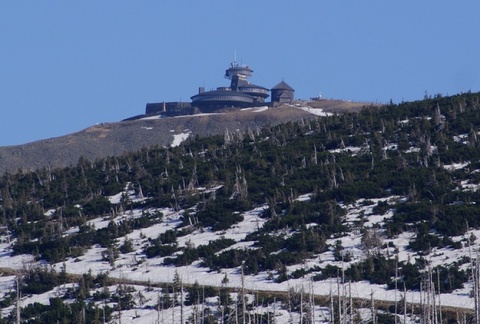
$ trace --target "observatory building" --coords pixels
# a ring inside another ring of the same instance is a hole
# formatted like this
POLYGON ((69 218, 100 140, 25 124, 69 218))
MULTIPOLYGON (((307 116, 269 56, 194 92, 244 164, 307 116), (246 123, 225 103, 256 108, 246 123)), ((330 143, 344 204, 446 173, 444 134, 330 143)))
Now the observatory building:
POLYGON ((198 93, 191 97, 191 103, 187 102, 177 102, 147 103, 146 110, 146 115, 153 115, 157 114, 169 116, 184 115, 194 114, 200 112, 206 113, 216 111, 227 111, 233 109, 253 107, 268 106, 274 107, 283 103, 291 103, 294 98, 294 89, 283 81, 271 89, 271 102, 264 101, 270 96, 270 89, 252 83, 247 80, 252 76, 253 70, 248 66, 240 66, 235 60, 226 71, 224 77, 230 81, 230 86, 223 87, 219 87, 214 90, 206 91, 204 87, 200 87, 198 93))
POLYGON ((203 112, 209 112, 221 109, 232 108, 241 108, 259 106, 264 105, 265 99, 269 97, 269 89, 248 82, 247 79, 251 77, 253 72, 249 66, 241 66, 234 62, 232 62, 230 68, 225 71, 225 78, 231 80, 230 87, 219 87, 215 90, 209 91, 205 91, 203 87, 199 88, 199 93, 191 97, 192 102, 192 106, 198 107, 199 110, 203 112))

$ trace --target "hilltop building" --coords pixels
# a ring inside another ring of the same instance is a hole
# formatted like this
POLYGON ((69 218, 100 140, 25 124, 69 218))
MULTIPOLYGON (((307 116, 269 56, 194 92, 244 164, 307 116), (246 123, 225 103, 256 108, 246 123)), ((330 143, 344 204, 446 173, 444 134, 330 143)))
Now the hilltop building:
POLYGON ((146 108, 146 112, 145 110, 146 115, 150 115, 161 114, 171 116, 186 115, 190 115, 199 112, 192 107, 191 103, 187 102, 164 102, 162 103, 147 103, 146 108))
POLYGON ((269 89, 248 82, 247 79, 251 77, 253 72, 249 66, 241 66, 234 62, 232 62, 230 68, 225 71, 225 78, 231 80, 230 87, 219 87, 215 90, 209 91, 204 91, 204 88, 199 88, 199 93, 191 97, 193 106, 198 107, 201 112, 209 112, 221 109, 253 107, 255 106, 264 105, 265 99, 269 97, 269 89))
POLYGON ((185 102, 176 102, 148 103, 146 107, 146 115, 160 114, 170 116, 195 114, 201 112, 223 111, 233 109, 264 106, 274 106, 278 103, 291 103, 294 98, 294 89, 283 81, 270 90, 272 94, 270 103, 265 101, 270 95, 269 89, 252 83, 246 80, 252 76, 253 70, 248 66, 241 66, 234 61, 226 71, 224 77, 230 80, 230 86, 226 87, 218 87, 214 90, 206 91, 204 87, 199 87, 198 93, 191 97, 191 103, 185 102))
POLYGON ((272 103, 290 103, 293 101, 294 97, 294 89, 288 85, 288 84, 283 81, 281 81, 281 82, 271 89, 271 99, 272 103))

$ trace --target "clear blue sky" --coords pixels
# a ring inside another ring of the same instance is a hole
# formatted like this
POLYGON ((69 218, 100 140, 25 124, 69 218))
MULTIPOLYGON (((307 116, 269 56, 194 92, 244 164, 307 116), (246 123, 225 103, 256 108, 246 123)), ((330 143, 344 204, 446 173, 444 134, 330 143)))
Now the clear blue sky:
POLYGON ((229 84, 222 76, 237 51, 237 61, 251 66, 254 71, 252 82, 270 88, 283 79, 296 89, 296 98, 307 98, 319 95, 328 98, 381 102, 422 99, 425 93, 446 95, 467 91, 480 92, 480 1, 476 0, 332 1, 323 0, 279 1, 163 1, 84 0, 78 1, 0 1, 0 146, 14 145, 71 133, 101 122, 113 122, 143 113, 147 102, 190 100, 201 85, 208 89, 229 84))

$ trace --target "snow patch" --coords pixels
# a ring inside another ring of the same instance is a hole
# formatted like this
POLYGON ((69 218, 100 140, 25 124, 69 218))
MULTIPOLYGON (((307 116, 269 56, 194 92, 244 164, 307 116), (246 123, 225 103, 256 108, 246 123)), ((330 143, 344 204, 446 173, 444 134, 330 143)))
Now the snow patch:
POLYGON ((299 106, 291 105, 289 106, 294 107, 302 110, 317 116, 321 116, 323 117, 328 116, 332 116, 333 114, 334 113, 323 112, 325 111, 321 108, 315 108, 308 106, 299 106))
POLYGON ((187 130, 185 130, 185 131, 179 134, 174 134, 174 139, 171 145, 169 146, 173 147, 177 147, 191 135, 191 131, 187 130))
POLYGON ((335 149, 329 150, 330 153, 353 153, 353 154, 357 153, 361 151, 361 149, 360 147, 348 146, 347 147, 335 149))
POLYGON ((447 170, 452 171, 462 169, 469 165, 469 162, 466 162, 462 163, 455 163, 448 165, 443 165, 443 168, 447 170))

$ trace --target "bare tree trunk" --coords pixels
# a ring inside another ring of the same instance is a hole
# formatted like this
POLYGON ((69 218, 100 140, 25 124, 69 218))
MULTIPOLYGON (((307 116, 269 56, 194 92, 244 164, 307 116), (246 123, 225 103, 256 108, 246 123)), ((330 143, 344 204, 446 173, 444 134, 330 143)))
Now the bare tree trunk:
POLYGON ((373 290, 372 289, 371 296, 371 312, 372 320, 372 324, 376 324, 376 318, 375 307, 374 300, 373 296, 374 296, 373 290))
POLYGON ((273 309, 273 318, 274 324, 276 323, 276 297, 274 297, 273 304, 274 302, 273 309))
POLYGON ((16 279, 16 323, 19 324, 20 324, 21 320, 21 304, 20 285, 20 275, 17 274, 16 279))
POLYGON ((396 259, 395 270, 395 324, 397 324, 397 320, 398 306, 397 299, 398 281, 398 255, 396 259))
POLYGON ((244 275, 243 265, 242 263, 241 270, 241 285, 242 285, 241 289, 241 293, 242 311, 242 324, 245 324, 246 312, 245 293, 244 278, 245 280, 244 275))
POLYGON ((354 319, 353 313, 354 305, 353 307, 353 302, 351 286, 351 280, 349 283, 349 289, 350 311, 350 317, 349 322, 352 323, 354 322, 353 317, 354 319))
POLYGON ((184 324, 184 320, 183 315, 184 317, 183 301, 184 297, 183 299, 183 282, 181 279, 180 284, 180 317, 180 323, 184 324))
POLYGON ((119 314, 119 324, 123 323, 122 322, 122 315, 121 302, 120 295, 119 298, 118 302, 119 314))
POLYGON ((480 306, 479 308, 480 299, 479 278, 480 280, 479 261, 480 261, 478 253, 477 254, 474 268, 472 269, 473 271, 474 289, 475 309, 475 320, 476 322, 480 321, 480 306))
POLYGON ((300 292, 300 324, 303 324, 303 285, 302 288, 300 292))
POLYGON ((404 319, 403 323, 405 324, 406 323, 407 313, 407 300, 406 287, 404 282, 404 319))
POLYGON ((440 280, 440 272, 438 268, 437 270, 437 278, 438 296, 438 304, 439 312, 438 310, 439 316, 439 323, 442 324, 443 322, 443 316, 442 312, 441 297, 440 280))
POLYGON ((333 324, 334 324, 334 305, 333 296, 332 287, 332 283, 329 284, 331 284, 330 291, 330 323, 333 324))
POLYGON ((176 304, 175 306, 176 300, 175 284, 173 287, 173 300, 172 305, 173 303, 172 308, 172 323, 175 323, 175 310, 176 304))
POLYGON ((315 322, 315 303, 314 294, 313 281, 311 277, 310 279, 310 307, 309 305, 310 310, 311 318, 310 322, 313 323, 315 322))
POLYGON ((343 317, 342 310, 342 301, 340 291, 340 279, 337 273, 337 289, 338 305, 338 309, 339 323, 342 323, 342 315, 343 317))

